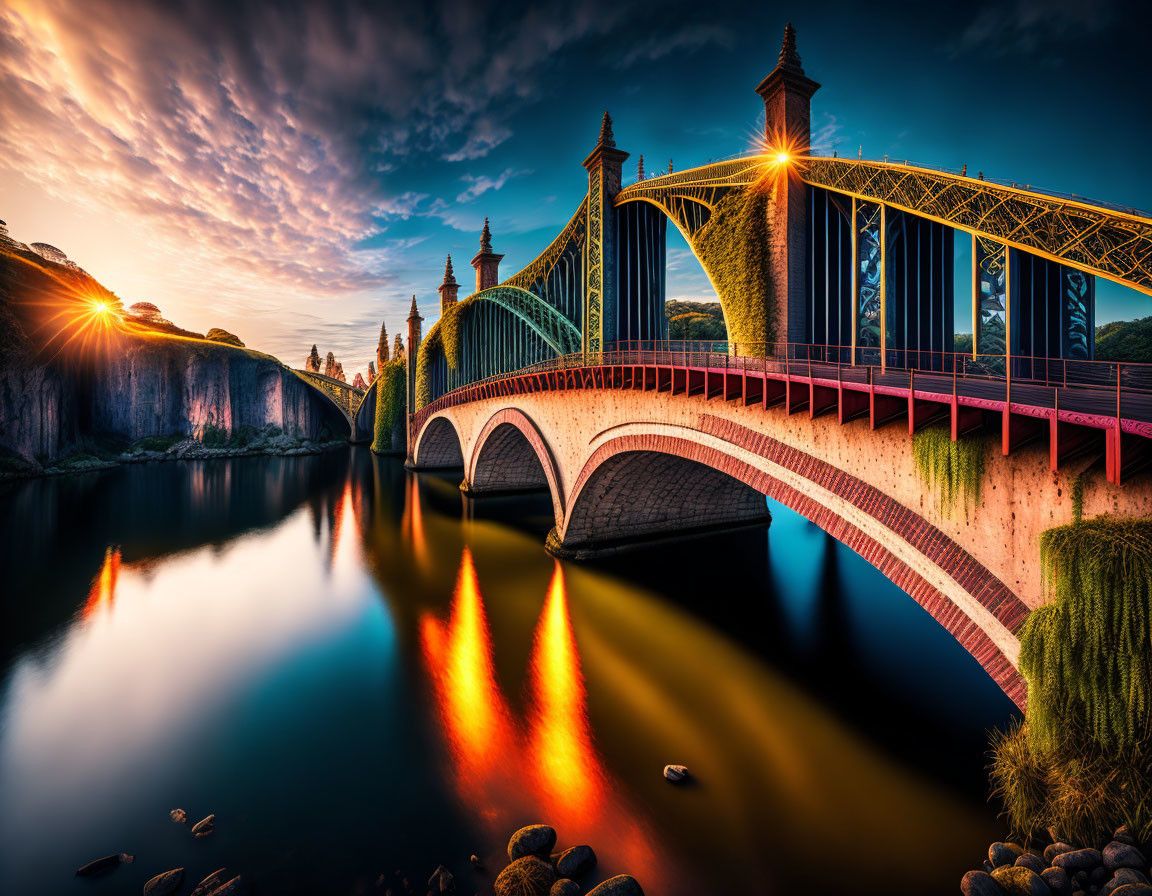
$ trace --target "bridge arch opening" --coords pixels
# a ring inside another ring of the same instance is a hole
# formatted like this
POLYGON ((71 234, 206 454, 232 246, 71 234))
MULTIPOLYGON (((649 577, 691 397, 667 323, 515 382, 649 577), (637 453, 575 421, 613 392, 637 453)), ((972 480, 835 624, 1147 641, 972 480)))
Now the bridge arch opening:
POLYGON ((430 420, 420 435, 415 454, 415 461, 421 469, 445 469, 462 468, 464 464, 462 443, 455 427, 446 417, 440 416, 430 420))
POLYGON ((764 494, 736 477, 707 464, 675 454, 646 450, 625 450, 605 458, 577 485, 561 540, 551 536, 549 545, 553 553, 581 557, 653 540, 693 535, 739 525, 766 524, 771 521, 764 494))
POLYGON ((477 492, 498 492, 531 491, 549 488, 548 480, 543 465, 526 437, 517 426, 506 422, 497 425, 479 447, 471 478, 471 490, 477 492))

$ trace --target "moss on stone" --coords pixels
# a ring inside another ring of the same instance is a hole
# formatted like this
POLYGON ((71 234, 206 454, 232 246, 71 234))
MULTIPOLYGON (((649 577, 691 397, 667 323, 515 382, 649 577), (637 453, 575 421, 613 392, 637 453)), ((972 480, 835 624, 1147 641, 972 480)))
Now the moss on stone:
POLYGON ((936 426, 918 430, 913 439, 913 451, 916 467, 926 485, 934 491, 937 508, 943 513, 950 514, 961 506, 978 506, 984 473, 985 439, 979 436, 963 436, 953 442, 949 428, 936 426))
POLYGON ((433 325, 426 337, 422 340, 418 350, 415 375, 415 405, 417 410, 425 406, 431 402, 431 371, 437 352, 443 350, 441 327, 442 319, 433 325))
POLYGON ((774 331, 775 300, 770 262, 770 233, 769 218, 770 190, 767 180, 747 187, 730 190, 715 206, 708 221, 692 239, 692 248, 708 276, 720 299, 730 341, 748 346, 747 353, 754 354, 763 350, 762 345, 784 337, 774 331))
POLYGON ((1055 825, 1061 834, 1086 845, 1100 842, 1122 823, 1144 837, 1152 836, 1152 803, 1146 797, 1152 790, 1152 518, 1126 520, 1102 517, 1044 531, 1040 538, 1041 560, 1049 603, 1031 612, 1020 629, 1020 669, 1028 685, 1028 710, 1025 724, 994 742, 993 784, 1016 831, 1026 834, 1055 825))
POLYGON ((407 379, 404 358, 394 358, 384 365, 378 373, 375 383, 376 389, 376 409, 374 427, 374 437, 371 449, 375 454, 404 450, 404 444, 394 444, 394 433, 398 424, 403 424, 405 413, 407 379))

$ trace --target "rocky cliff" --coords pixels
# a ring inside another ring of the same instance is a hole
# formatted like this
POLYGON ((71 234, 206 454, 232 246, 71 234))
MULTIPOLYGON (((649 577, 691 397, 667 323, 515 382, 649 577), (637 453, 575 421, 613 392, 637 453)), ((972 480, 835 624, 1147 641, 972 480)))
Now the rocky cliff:
POLYGON ((0 248, 0 399, 0 457, 45 465, 100 445, 117 450, 147 437, 227 438, 229 434, 277 427, 287 436, 321 442, 347 438, 351 427, 334 404, 271 356, 225 343, 173 336, 143 329, 120 317, 117 299, 90 277, 19 250, 0 248))

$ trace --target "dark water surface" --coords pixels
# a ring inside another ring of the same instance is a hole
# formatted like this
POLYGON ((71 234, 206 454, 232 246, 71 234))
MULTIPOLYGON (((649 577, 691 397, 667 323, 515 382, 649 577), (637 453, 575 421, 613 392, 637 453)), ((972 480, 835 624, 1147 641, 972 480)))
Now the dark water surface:
POLYGON ((137 894, 145 879, 182 865, 194 881, 224 864, 242 874, 258 894, 368 893, 381 874, 401 870, 421 885, 440 862, 457 874, 465 894, 490 888, 491 878, 471 872, 467 856, 478 852, 496 870, 510 831, 542 820, 558 828, 562 846, 590 842, 600 855, 599 875, 632 872, 650 894, 949 893, 1002 830, 986 800, 986 729, 1007 724, 1015 709, 969 655, 915 603, 855 554, 779 504, 770 530, 696 540, 587 565, 557 564, 542 551, 550 505, 541 498, 465 500, 453 476, 416 476, 359 448, 318 457, 153 464, 9 486, 0 491, 3 612, 0 700, 0 893, 137 894), (137 861, 96 880, 73 879, 76 866, 115 851, 134 853, 137 861), (215 812, 217 833, 200 841, 167 817, 178 806, 193 820, 215 812), (665 763, 685 763, 697 776, 693 786, 672 787, 660 777, 665 763))

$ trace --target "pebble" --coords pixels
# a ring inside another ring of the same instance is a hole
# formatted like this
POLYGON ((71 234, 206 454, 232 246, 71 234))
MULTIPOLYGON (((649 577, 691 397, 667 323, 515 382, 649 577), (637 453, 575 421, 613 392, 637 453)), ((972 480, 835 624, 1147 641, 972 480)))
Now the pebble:
POLYGON ((120 854, 101 857, 80 867, 76 873, 77 876, 90 877, 111 869, 117 867, 122 861, 120 854))
POLYGON ((1042 873, 1048 866, 1042 857, 1029 853, 1025 853, 1017 858, 1015 862, 1015 866, 1028 868, 1038 875, 1042 873))
POLYGON ((960 888, 963 896, 1004 896, 1005 890, 989 873, 982 871, 969 871, 963 877, 960 888))
POLYGON ((1067 852, 1074 851, 1075 847, 1063 841, 1058 841, 1051 844, 1045 848, 1043 853, 1045 861, 1051 865, 1056 855, 1067 852))
POLYGON ((513 834, 508 843, 507 852, 509 858, 512 862, 529 855, 547 857, 556 842, 556 832, 551 826, 540 824, 526 826, 520 829, 513 834))
POLYGON ((1025 867, 1008 866, 996 869, 991 876, 1011 896, 1050 896, 1051 890, 1041 877, 1030 869, 1025 867))
POLYGON ((1104 848, 1102 855, 1104 865, 1110 872, 1123 868, 1144 869, 1148 868, 1148 861, 1136 847, 1119 841, 1113 841, 1104 848))
POLYGON ((1152 886, 1148 886, 1143 884, 1133 883, 1123 885, 1112 892, 1112 896, 1152 896, 1152 886))
POLYGON ((454 886, 453 874, 443 865, 439 865, 428 880, 428 886, 431 891, 443 893, 451 890, 454 886))
POLYGON ((625 874, 616 876, 600 884, 588 893, 588 896, 643 896, 643 891, 638 882, 630 876, 625 874))
POLYGON ((192 827, 191 831, 195 837, 200 838, 207 836, 214 832, 214 813, 210 815, 198 822, 192 827))
POLYGON ((569 879, 560 879, 554 883, 549 893, 549 896, 580 896, 581 892, 580 886, 575 882, 569 879))
POLYGON ((1071 872, 1088 871, 1102 864, 1102 857, 1100 851, 1093 848, 1085 848, 1062 853, 1054 857, 1053 862, 1054 866, 1063 868, 1071 872))
POLYGON ((664 777, 669 781, 674 783, 682 781, 689 776, 689 771, 686 766, 680 765, 665 765, 663 772, 664 777))
POLYGON ((208 896, 233 896, 239 891, 241 882, 241 877, 237 876, 213 891, 208 896))
POLYGON ((143 896, 168 896, 178 890, 182 882, 185 869, 181 867, 159 874, 148 881, 143 888, 143 896))
POLYGON ((1041 877, 1056 896, 1071 896, 1073 889, 1071 879, 1065 869, 1057 867, 1048 868, 1041 872, 1041 877))
POLYGON ((1023 847, 1016 843, 995 842, 989 847, 988 857, 994 868, 1012 865, 1018 857, 1024 853, 1023 847))
POLYGON ((226 879, 226 868, 220 868, 207 876, 198 884, 192 892, 191 896, 208 896, 216 890, 226 879))

